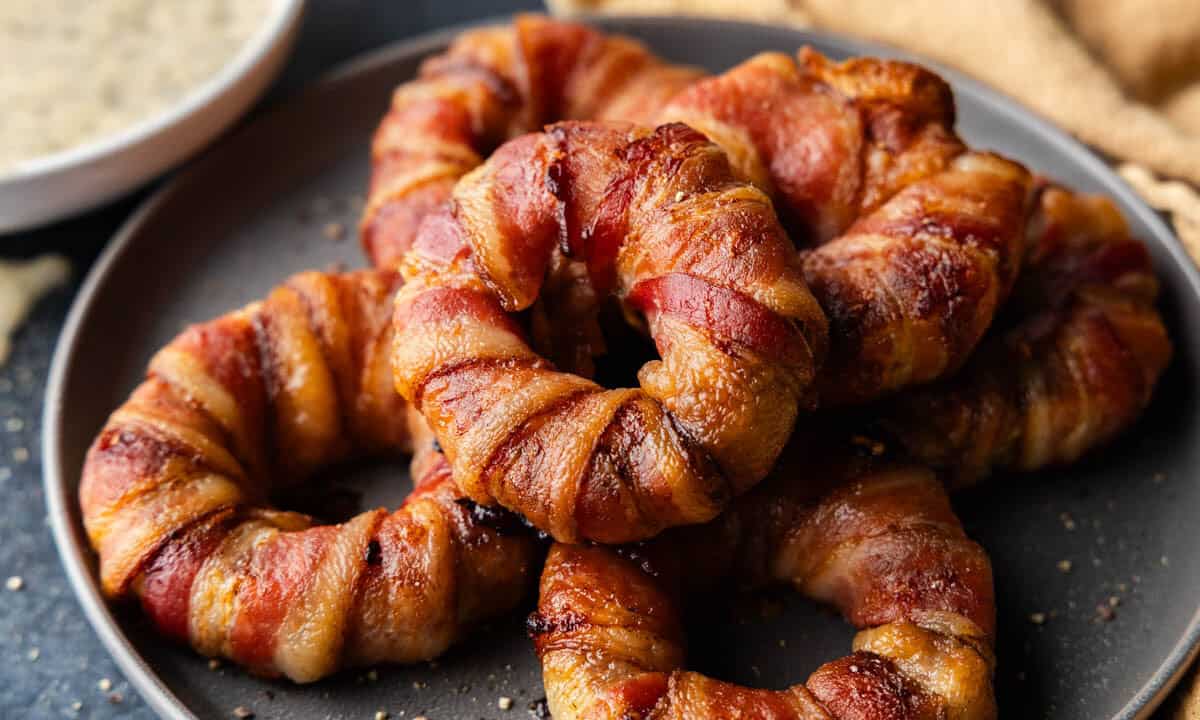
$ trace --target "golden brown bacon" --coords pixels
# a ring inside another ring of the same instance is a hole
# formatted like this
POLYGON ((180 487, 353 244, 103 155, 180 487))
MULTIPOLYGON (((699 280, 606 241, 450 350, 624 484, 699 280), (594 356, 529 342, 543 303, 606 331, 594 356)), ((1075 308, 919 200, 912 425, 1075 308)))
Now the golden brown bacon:
POLYGON ((1128 427, 1147 405, 1155 385, 1170 359, 1171 345, 1155 303, 1158 287, 1145 245, 1130 236, 1124 219, 1108 198, 1075 194, 1053 185, 1042 188, 1029 229, 1027 258, 1005 319, 957 377, 903 394, 881 411, 883 424, 911 453, 947 473, 953 485, 970 485, 994 469, 1032 470, 1053 464, 1069 463, 1128 427))
POLYGON ((411 245, 421 219, 448 198, 456 181, 506 139, 541 128, 543 124, 565 119, 619 119, 632 122, 647 121, 676 92, 700 75, 697 70, 666 64, 630 38, 607 36, 578 24, 552 21, 538 16, 520 16, 511 26, 479 29, 462 33, 445 53, 425 61, 416 79, 400 86, 372 144, 373 175, 361 227, 363 245, 376 266, 393 268, 411 245))
POLYGON ((861 403, 905 387, 927 383, 958 369, 974 350, 1009 293, 1018 273, 1030 175, 1016 164, 994 155, 970 153, 957 157, 946 170, 908 186, 834 240, 802 255, 805 277, 830 321, 830 353, 819 379, 822 406, 861 403))
POLYGON ((912 64, 864 58, 836 64, 807 48, 800 53, 800 63, 781 53, 762 54, 717 77, 700 82, 675 97, 661 117, 683 121, 707 134, 730 155, 739 173, 775 195, 796 236, 821 246, 803 253, 805 276, 830 321, 830 353, 819 384, 822 405, 859 403, 900 388, 930 381, 958 368, 970 354, 1012 286, 1020 261, 1022 228, 1030 192, 1030 175, 1019 165, 990 154, 970 153, 953 132, 954 110, 950 89, 937 75, 912 64))
POLYGON ((568 123, 508 143, 458 185, 450 208, 428 219, 403 265, 407 283, 397 298, 395 370, 397 390, 423 413, 449 457, 458 483, 477 503, 500 503, 561 540, 631 541, 651 536, 668 526, 711 520, 730 496, 751 487, 767 473, 807 396, 824 340, 824 319, 800 277, 793 249, 761 191, 734 180, 725 156, 699 133, 678 124, 652 130, 594 123, 568 123), (641 389, 606 390, 583 378, 556 371, 530 348, 509 312, 527 309, 536 299, 556 247, 586 262, 593 287, 613 293, 644 315, 662 358, 641 368, 641 389))
MULTIPOLYGON (((993 688, 994 603, 990 565, 983 550, 964 535, 942 488, 929 470, 914 465, 870 465, 852 458, 826 458, 825 462, 802 467, 806 478, 826 481, 824 491, 796 481, 793 471, 783 467, 711 525, 675 530, 636 550, 637 557, 609 548, 554 545, 543 572, 538 610, 530 619, 551 711, 560 720, 638 717, 646 720, 726 718, 734 707, 742 718, 882 720, 918 718, 989 719, 997 716, 993 688), (836 606, 859 630, 852 655, 821 666, 805 683, 778 692, 742 687, 684 670, 684 639, 680 621, 680 599, 707 595, 712 586, 728 584, 736 582, 785 582, 809 596, 836 606)), ((816 453, 810 450, 801 455, 810 462, 816 453)))
POLYGON ((472 621, 513 608, 526 587, 539 552, 529 536, 507 536, 479 524, 463 506, 445 461, 431 453, 414 464, 417 488, 398 511, 370 510, 340 525, 316 525, 308 516, 269 509, 266 498, 333 462, 366 453, 411 451, 415 434, 429 432, 394 393, 388 356, 391 341, 390 302, 400 278, 392 271, 339 274, 301 273, 271 293, 265 301, 186 330, 152 359, 147 379, 111 417, 88 453, 79 494, 86 529, 99 557, 103 590, 111 597, 135 596, 163 633, 189 643, 204 655, 228 657, 258 673, 309 682, 348 664, 426 660, 444 651, 472 621))
POLYGON ((799 62, 783 53, 762 53, 716 77, 699 81, 676 96, 663 110, 659 119, 683 122, 706 134, 730 154, 737 173, 777 197, 783 213, 793 216, 797 242, 824 244, 841 234, 860 217, 870 213, 903 187, 943 170, 967 148, 953 132, 955 112, 951 90, 937 74, 908 63, 864 57, 835 64, 809 47, 800 51, 799 62))

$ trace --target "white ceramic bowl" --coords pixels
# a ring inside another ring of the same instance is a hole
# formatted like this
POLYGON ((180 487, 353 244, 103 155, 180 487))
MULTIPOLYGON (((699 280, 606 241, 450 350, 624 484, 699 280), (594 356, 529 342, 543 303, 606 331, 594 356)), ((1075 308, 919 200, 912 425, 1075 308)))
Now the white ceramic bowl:
POLYGON ((186 159, 224 131, 252 105, 282 68, 299 26, 304 0, 274 0, 265 21, 233 60, 217 74, 181 98, 174 106, 116 133, 66 150, 27 161, 0 175, 0 233, 16 231, 59 220, 117 198, 186 159))

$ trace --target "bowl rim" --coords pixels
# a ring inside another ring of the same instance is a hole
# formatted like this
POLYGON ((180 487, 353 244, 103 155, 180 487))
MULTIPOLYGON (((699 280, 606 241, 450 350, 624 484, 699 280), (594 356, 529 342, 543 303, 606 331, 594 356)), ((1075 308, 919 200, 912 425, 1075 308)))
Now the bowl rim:
MULTIPOLYGON (((91 309, 91 300, 115 264, 125 255, 144 224, 183 188, 194 166, 174 177, 145 201, 123 224, 90 269, 77 292, 55 346, 44 398, 42 445, 43 480, 51 529, 65 572, 90 624, 129 682, 159 716, 176 720, 196 720, 196 715, 163 682, 129 640, 115 618, 110 604, 102 597, 89 560, 91 550, 76 519, 77 499, 68 490, 62 462, 60 428, 67 416, 62 391, 75 357, 80 331, 91 309)), ((934 69, 958 90, 963 89, 988 110, 1049 139, 1059 152, 1077 162, 1106 192, 1122 200, 1125 207, 1150 229, 1185 281, 1184 292, 1200 299, 1200 267, 1187 255, 1173 230, 1097 153, 1040 114, 1005 93, 938 62, 885 44, 822 30, 794 28, 796 35, 820 36, 842 46, 857 55, 876 55, 913 61, 934 69)), ((429 31, 368 51, 337 65, 297 93, 317 92, 367 70, 408 57, 436 51, 467 28, 511 22, 513 15, 499 15, 429 31)), ((1200 606, 1182 636, 1157 669, 1112 720, 1145 720, 1162 703, 1200 652, 1200 606)), ((614 15, 583 14, 570 17, 612 32, 621 32, 621 23, 650 27, 670 25, 683 30, 704 25, 740 26, 747 31, 769 27, 761 23, 696 16, 614 15)), ((272 112, 285 112, 295 95, 276 105, 272 112)), ((296 6, 303 0, 287 0, 296 6)))
POLYGON ((302 12, 306 0, 270 0, 270 11, 265 19, 229 62, 225 63, 216 73, 183 94, 174 104, 130 124, 121 129, 61 150, 19 161, 8 169, 0 172, 0 192, 5 188, 114 157, 153 137, 168 131, 212 103, 261 62, 279 42, 283 40, 302 12))

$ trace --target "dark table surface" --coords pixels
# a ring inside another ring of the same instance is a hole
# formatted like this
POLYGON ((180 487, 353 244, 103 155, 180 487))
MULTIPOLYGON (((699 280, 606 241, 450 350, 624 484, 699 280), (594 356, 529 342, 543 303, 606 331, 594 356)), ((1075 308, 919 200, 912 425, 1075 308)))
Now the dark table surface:
MULTIPOLYGON (((0 257, 10 260, 53 251, 71 257, 74 270, 73 284, 44 298, 15 338, 11 357, 0 370, 0 550, 0 580, 20 576, 22 589, 13 591, 0 586, 0 718, 150 718, 155 717, 125 681, 87 623, 63 573, 47 524, 41 473, 41 419, 44 389, 53 350, 74 294, 92 262, 122 222, 157 185, 152 185, 118 202, 66 222, 30 232, 0 237, 0 257)), ((489 16, 541 8, 538 0, 310 0, 301 34, 291 60, 263 104, 271 105, 338 63, 370 49, 435 28, 489 16)))

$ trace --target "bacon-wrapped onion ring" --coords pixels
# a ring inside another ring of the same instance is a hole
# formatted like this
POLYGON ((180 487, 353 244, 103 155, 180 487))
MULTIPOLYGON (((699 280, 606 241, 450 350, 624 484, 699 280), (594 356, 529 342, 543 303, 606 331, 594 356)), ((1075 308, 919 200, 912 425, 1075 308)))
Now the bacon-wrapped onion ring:
POLYGON ((902 388, 932 381, 960 367, 988 328, 1016 278, 1022 254, 1024 221, 1029 209, 1031 177, 1021 165, 992 154, 970 152, 953 131, 955 112, 950 87, 932 71, 907 63, 864 57, 836 63, 806 47, 797 60, 778 52, 759 55, 718 76, 698 82, 673 99, 659 117, 689 124, 717 142, 730 156, 740 177, 751 179, 774 196, 797 243, 818 245, 802 252, 806 279, 830 322, 830 353, 819 379, 821 406, 861 403, 902 388))
POLYGON ((796 468, 782 467, 711 525, 673 530, 628 554, 613 548, 553 545, 543 573, 539 607, 528 623, 541 663, 549 706, 555 719, 707 720, 734 716, 778 720, 915 720, 920 719, 991 720, 997 715, 992 681, 995 612, 990 564, 982 548, 965 536, 939 481, 922 465, 858 459, 837 442, 825 442, 823 448, 802 451, 804 482, 797 482, 796 468), (859 629, 852 654, 819 667, 805 683, 777 691, 747 688, 684 670, 684 638, 679 609, 683 599, 709 594, 716 586, 786 582, 810 597, 833 605, 859 629))
POLYGON ((1146 246, 1132 236, 1120 212, 1108 198, 1076 194, 1050 183, 1042 185, 1028 232, 1030 247, 1013 297, 993 332, 957 376, 903 393, 873 413, 882 426, 913 455, 941 470, 954 487, 976 483, 995 469, 1028 471, 1072 462, 1129 427, 1143 411, 1172 354, 1171 342, 1155 303, 1159 288, 1146 246))
POLYGON ((259 674, 310 682, 348 665, 425 660, 440 654, 477 620, 512 609, 527 590, 541 550, 529 533, 507 535, 479 522, 464 505, 442 456, 426 452, 414 465, 415 490, 395 513, 374 508, 338 525, 316 525, 311 517, 270 509, 267 499, 333 462, 368 453, 412 451, 415 437, 428 434, 393 391, 389 364, 391 300, 400 278, 393 272, 366 271, 341 275, 307 273, 295 276, 260 302, 185 331, 153 357, 147 379, 109 419, 87 454, 79 497, 87 534, 99 554, 102 589, 111 598, 136 597, 159 630, 209 656, 226 657, 259 674))
POLYGON ((680 124, 650 129, 600 123, 564 123, 506 144, 456 187, 450 206, 427 219, 402 267, 407 281, 397 298, 394 364, 397 390, 423 414, 453 465, 456 481, 474 501, 513 509, 557 539, 623 542, 647 538, 667 527, 711 520, 732 494, 736 496, 766 476, 803 406, 825 342, 825 320, 801 278, 795 253, 763 192, 733 178, 726 156, 700 134, 680 124), (530 348, 510 313, 526 309, 537 299, 551 258, 559 247, 585 262, 594 287, 613 294, 644 315, 662 359, 642 366, 639 389, 607 390, 582 377, 556 371, 530 348))

